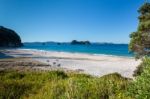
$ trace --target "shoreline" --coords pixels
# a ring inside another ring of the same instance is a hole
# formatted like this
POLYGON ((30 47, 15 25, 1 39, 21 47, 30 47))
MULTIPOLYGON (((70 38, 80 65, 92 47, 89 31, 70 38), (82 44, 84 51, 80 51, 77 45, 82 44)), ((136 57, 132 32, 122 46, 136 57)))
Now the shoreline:
MULTIPOLYGON (((134 58, 128 57, 124 57, 105 55, 95 55, 80 53, 71 53, 65 52, 47 51, 32 50, 18 49, 8 49, 8 50, 1 51, 8 56, 19 58, 19 57, 30 58, 33 60, 48 64, 52 67, 62 68, 71 70, 76 71, 80 71, 83 73, 89 74, 95 76, 102 76, 107 74, 116 72, 121 74, 121 75, 125 77, 132 78, 133 76, 132 77, 133 72, 136 68, 141 62, 140 60, 136 61, 134 58)), ((43 70, 47 70, 48 68, 46 67, 42 67, 43 70)))
MULTIPOLYGON (((86 53, 82 52, 84 53, 80 52, 74 52, 60 51, 46 50, 32 49, 22 49, 18 48, 20 49, 14 49, 17 50, 29 51, 33 51, 46 52, 54 52, 58 53, 56 52, 60 53, 64 53, 77 54, 83 54, 84 56, 84 54, 96 56, 107 56, 116 57, 129 58, 134 58, 134 56, 128 56, 118 55, 104 54, 88 53, 84 52, 86 53)), ((6 48, 6 50, 7 50, 7 49, 6 48)))

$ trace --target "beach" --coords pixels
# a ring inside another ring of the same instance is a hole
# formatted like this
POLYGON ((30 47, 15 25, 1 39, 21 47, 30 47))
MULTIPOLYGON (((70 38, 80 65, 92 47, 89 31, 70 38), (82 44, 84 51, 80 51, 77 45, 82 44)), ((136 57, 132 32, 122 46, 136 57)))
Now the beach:
POLYGON ((113 56, 109 55, 103 55, 99 54, 99 55, 90 54, 76 53, 62 52, 50 51, 36 50, 18 49, 10 49, 6 50, 1 50, 2 55, 0 57, 3 58, 13 58, 11 57, 18 58, 26 58, 26 59, 34 61, 43 63, 44 64, 48 64, 48 66, 42 66, 34 67, 43 70, 51 70, 51 68, 60 68, 63 70, 70 70, 88 74, 95 76, 101 76, 112 73, 116 72, 122 75, 122 76, 132 78, 133 72, 140 63, 141 62, 140 60, 136 60, 132 57, 113 56), (8 57, 5 57, 6 56, 8 57))

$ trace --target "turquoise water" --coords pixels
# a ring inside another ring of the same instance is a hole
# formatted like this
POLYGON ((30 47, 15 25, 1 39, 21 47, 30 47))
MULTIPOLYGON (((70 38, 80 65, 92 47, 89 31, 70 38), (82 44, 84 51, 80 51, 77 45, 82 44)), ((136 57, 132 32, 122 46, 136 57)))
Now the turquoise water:
POLYGON ((41 43, 24 43, 24 47, 21 48, 24 49, 34 49, 38 50, 53 51, 71 52, 74 53, 80 53, 95 54, 102 54, 109 55, 124 56, 134 56, 130 53, 129 53, 128 49, 128 45, 126 44, 100 44, 94 43, 90 45, 72 45, 68 43, 59 44, 55 43, 43 43, 45 44, 41 43))

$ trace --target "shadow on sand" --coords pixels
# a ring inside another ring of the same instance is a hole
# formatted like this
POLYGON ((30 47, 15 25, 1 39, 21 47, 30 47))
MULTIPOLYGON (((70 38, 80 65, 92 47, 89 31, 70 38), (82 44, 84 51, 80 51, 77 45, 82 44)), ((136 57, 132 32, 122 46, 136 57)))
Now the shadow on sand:
POLYGON ((10 58, 14 58, 11 56, 9 56, 1 52, 0 53, 0 59, 10 58))

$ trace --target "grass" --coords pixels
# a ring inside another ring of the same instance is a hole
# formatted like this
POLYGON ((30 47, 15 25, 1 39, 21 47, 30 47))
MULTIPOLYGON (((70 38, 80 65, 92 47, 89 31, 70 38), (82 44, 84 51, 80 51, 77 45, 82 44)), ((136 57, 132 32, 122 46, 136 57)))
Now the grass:
POLYGON ((61 71, 38 72, 26 71, 22 72, 11 70, 13 71, 1 71, 0 74, 0 99, 50 99, 127 99, 125 92, 130 81, 129 79, 125 78, 124 78, 120 75, 116 73, 103 76, 104 77, 94 77, 87 75, 83 74, 69 73, 65 73, 61 71))

